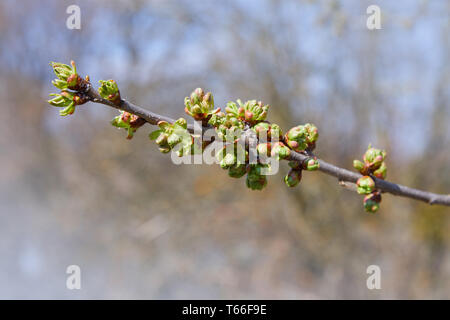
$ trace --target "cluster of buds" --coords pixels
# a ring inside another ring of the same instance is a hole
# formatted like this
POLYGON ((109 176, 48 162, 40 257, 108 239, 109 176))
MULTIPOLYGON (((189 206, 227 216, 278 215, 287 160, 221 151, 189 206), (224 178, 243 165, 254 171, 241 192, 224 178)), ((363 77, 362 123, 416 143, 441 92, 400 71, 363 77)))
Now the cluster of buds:
POLYGON ((212 115, 208 123, 214 126, 218 137, 223 141, 232 142, 239 138, 243 131, 244 127, 243 122, 234 117, 219 111, 212 115))
POLYGON ((126 129, 127 131, 127 139, 131 139, 134 135, 138 128, 145 124, 146 121, 144 119, 137 116, 129 113, 125 111, 122 111, 120 115, 115 117, 111 122, 112 125, 116 127, 126 129))
POLYGON ((385 179, 387 172, 387 167, 385 163, 386 151, 374 148, 369 145, 368 149, 363 156, 363 162, 359 160, 354 160, 353 163, 354 168, 358 170, 363 176, 357 182, 357 192, 360 194, 365 194, 364 203, 364 207, 367 212, 375 212, 378 210, 381 199, 381 193, 376 189, 376 185, 373 177, 381 179, 385 179))
POLYGON ((56 107, 65 108, 59 111, 61 116, 66 116, 74 113, 76 106, 86 103, 87 99, 85 95, 71 92, 63 89, 60 93, 56 94, 49 94, 55 97, 48 101, 48 103, 56 107))
POLYGON ((88 100, 86 95, 84 94, 88 81, 83 79, 77 74, 75 62, 71 60, 71 66, 65 64, 53 62, 50 63, 57 78, 52 81, 52 84, 57 88, 61 90, 61 92, 56 94, 53 93, 49 95, 55 97, 50 100, 47 102, 53 106, 65 109, 60 110, 60 116, 66 116, 74 113, 76 106, 86 103, 88 100), (72 90, 76 92, 68 91, 72 90))
POLYGON ((201 121, 206 123, 213 114, 219 112, 220 108, 214 110, 214 101, 211 91, 205 94, 202 88, 197 88, 191 93, 190 97, 185 97, 185 112, 196 120, 201 121))
POLYGON ((314 171, 319 169, 319 163, 317 157, 310 157, 303 162, 293 161, 289 161, 290 170, 284 179, 285 183, 288 187, 294 187, 300 183, 302 176, 302 171, 305 170, 310 171, 314 171))
POLYGON ((177 151, 177 155, 180 157, 184 155, 191 154, 193 145, 193 138, 190 134, 187 129, 187 123, 185 119, 181 118, 171 124, 165 121, 159 121, 157 125, 158 125, 159 129, 150 133, 149 138, 155 141, 159 147, 160 152, 164 153, 168 153, 176 146, 180 144, 181 148, 177 151))
MULTIPOLYGON (((224 112, 220 112, 220 108, 214 110, 213 99, 210 93, 205 94, 201 88, 196 88, 190 97, 185 98, 185 111, 197 120, 208 121, 207 123, 215 128, 218 137, 223 141, 234 144, 234 153, 225 148, 217 154, 217 158, 222 168, 227 169, 230 177, 240 178, 247 173, 247 186, 254 190, 261 190, 267 183, 267 179, 261 172, 261 168, 268 168, 269 166, 266 161, 268 157, 274 157, 278 160, 287 159, 291 156, 291 150, 300 151, 310 151, 314 149, 318 136, 318 128, 310 123, 292 128, 284 137, 280 126, 266 122, 269 105, 264 105, 261 101, 251 100, 244 103, 239 99, 235 102, 228 102, 224 112), (255 165, 248 162, 248 157, 250 150, 249 146, 254 138, 256 142, 256 150, 258 157, 258 161, 255 165), (239 139, 244 139, 245 144, 239 144, 240 151, 245 153, 245 161, 239 161, 236 152, 239 139)), ((297 165, 291 170, 285 180, 289 186, 294 186, 301 180, 301 170, 316 170, 320 167, 316 158, 310 158, 303 163, 297 165)))
POLYGON ((120 105, 121 98, 117 83, 113 80, 99 80, 100 86, 98 89, 99 94, 102 98, 107 100, 110 101, 116 105, 120 105))
POLYGON ((353 163, 354 168, 359 171, 363 175, 367 175, 372 174, 376 177, 381 179, 385 179, 386 175, 387 169, 386 165, 384 161, 386 157, 386 151, 374 148, 369 145, 368 149, 363 156, 363 162, 359 160, 354 160, 353 163))
POLYGON ((230 146, 225 147, 217 154, 217 158, 221 167, 228 170, 228 175, 233 178, 240 178, 246 175, 246 183, 247 187, 253 190, 262 190, 267 184, 266 170, 270 170, 270 165, 261 163, 251 164, 248 163, 248 151, 237 141, 230 146))
POLYGON ((239 120, 244 121, 250 125, 253 125, 265 120, 266 118, 269 107, 269 105, 264 105, 261 101, 251 100, 244 103, 239 99, 237 100, 238 106, 236 103, 232 102, 227 103, 226 112, 239 120))
POLYGON ((292 128, 285 134, 285 139, 288 146, 295 151, 299 152, 306 151, 304 150, 310 151, 314 150, 316 142, 319 136, 317 127, 312 124, 308 123, 304 125, 300 125, 292 128))

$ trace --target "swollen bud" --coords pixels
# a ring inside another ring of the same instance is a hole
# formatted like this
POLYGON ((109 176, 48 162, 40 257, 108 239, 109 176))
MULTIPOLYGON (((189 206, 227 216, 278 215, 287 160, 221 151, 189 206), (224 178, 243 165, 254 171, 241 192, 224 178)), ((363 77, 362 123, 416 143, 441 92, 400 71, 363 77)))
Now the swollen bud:
POLYGON ((241 164, 237 165, 234 165, 228 168, 228 175, 233 178, 239 178, 243 176, 247 173, 246 166, 245 164, 241 164))
POLYGON ((310 158, 306 160, 303 164, 303 168, 309 171, 313 171, 318 170, 320 166, 319 163, 319 162, 315 156, 314 158, 310 158))
POLYGON ((384 161, 383 161, 378 169, 373 172, 374 176, 380 179, 383 179, 383 181, 386 177, 387 171, 387 167, 384 161))
POLYGON ((356 183, 357 187, 357 192, 360 194, 368 194, 375 190, 375 183, 373 179, 369 176, 364 176, 360 178, 359 178, 356 183))
POLYGON ((266 176, 262 174, 262 169, 264 168, 268 168, 268 165, 257 164, 255 165, 249 165, 248 174, 247 173, 246 183, 247 187, 253 190, 262 190, 267 184, 267 180, 266 176))
POLYGON ((285 138, 289 147, 298 152, 300 151, 304 151, 308 146, 307 139, 307 132, 304 126, 297 126, 292 128, 285 134, 285 138))
POLYGON ((276 157, 278 159, 276 160, 284 159, 288 158, 290 155, 290 149, 281 142, 277 142, 272 145, 271 153, 272 157, 276 157))
POLYGON ((363 157, 364 162, 366 162, 367 166, 372 170, 377 170, 385 159, 386 157, 386 152, 383 150, 373 148, 369 146, 368 150, 366 152, 363 157))
POLYGON ((375 212, 379 209, 381 200, 381 193, 377 191, 367 195, 366 197, 365 195, 363 202, 364 208, 366 212, 374 213, 375 212))
POLYGON ((364 169, 364 163, 359 160, 354 160, 353 162, 353 166, 356 170, 361 171, 364 169))
POLYGON ((285 183, 288 187, 294 187, 300 183, 302 176, 302 170, 294 169, 290 169, 288 173, 285 177, 284 179, 285 183))
POLYGON ((262 157, 269 157, 271 153, 271 144, 269 143, 259 143, 257 146, 257 150, 258 154, 262 157))

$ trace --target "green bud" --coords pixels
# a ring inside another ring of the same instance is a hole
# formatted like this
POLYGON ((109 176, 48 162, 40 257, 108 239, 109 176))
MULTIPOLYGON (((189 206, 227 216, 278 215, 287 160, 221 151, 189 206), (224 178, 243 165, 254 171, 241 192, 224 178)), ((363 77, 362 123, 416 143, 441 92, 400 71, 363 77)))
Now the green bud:
POLYGON ((363 176, 357 180, 357 192, 360 194, 368 194, 375 190, 375 183, 373 179, 369 176, 363 176))
POLYGON ((176 120, 175 123, 176 124, 180 126, 185 129, 187 129, 187 122, 184 118, 180 118, 176 120))
POLYGON ((157 143, 160 147, 160 152, 166 153, 173 149, 175 146, 180 145, 179 149, 175 151, 177 151, 177 155, 181 157, 186 154, 192 154, 192 152, 197 151, 194 145, 193 137, 190 134, 187 129, 187 123, 185 119, 180 118, 171 124, 165 121, 159 121, 157 124, 159 129, 150 133, 149 138, 157 143))
POLYGON ((235 165, 236 161, 236 156, 232 153, 226 153, 223 157, 219 164, 220 164, 221 168, 226 169, 227 169, 232 166, 235 165))
POLYGON ((287 132, 285 136, 288 146, 294 150, 298 152, 300 151, 304 151, 308 146, 308 133, 305 127, 300 125, 292 128, 287 132))
POLYGON ((317 141, 319 136, 318 129, 314 124, 306 123, 304 126, 307 132, 307 139, 308 145, 310 145, 317 141))
POLYGON ((269 143, 259 143, 257 146, 257 151, 259 155, 265 157, 269 157, 271 153, 271 144, 269 143))
POLYGON ((191 93, 190 97, 185 97, 185 112, 192 117, 197 120, 204 120, 209 118, 215 113, 219 112, 221 109, 214 110, 214 101, 211 91, 205 94, 202 88, 197 88, 191 93))
POLYGON ((267 105, 263 105, 261 101, 257 102, 256 100, 251 100, 244 103, 239 99, 237 100, 238 106, 233 102, 227 103, 226 111, 228 115, 232 116, 242 121, 245 121, 251 125, 253 125, 265 120, 269 106, 267 105))
POLYGON ((172 148, 177 144, 181 142, 181 137, 174 133, 172 133, 167 139, 167 141, 168 145, 172 148))
POLYGON ((229 168, 237 163, 236 151, 235 148, 230 148, 230 146, 228 151, 227 148, 228 147, 224 147, 216 156, 220 166, 224 169, 228 169, 229 168))
POLYGON ((227 114, 231 115, 237 118, 240 118, 239 109, 235 103, 233 102, 228 102, 226 106, 225 112, 226 110, 227 114))
POLYGON ((363 202, 365 211, 368 212, 374 213, 375 212, 379 209, 381 200, 381 193, 379 192, 373 192, 364 197, 364 201, 363 202))
POLYGON ((191 93, 190 100, 192 105, 200 104, 201 100, 203 99, 204 93, 203 89, 201 88, 197 88, 191 93))
POLYGON ((281 142, 277 142, 273 144, 271 150, 271 155, 279 160, 288 158, 290 155, 290 149, 281 142))
POLYGON ((223 124, 226 119, 226 117, 224 113, 222 112, 218 112, 213 114, 212 115, 208 123, 213 126, 216 127, 217 127, 222 124, 223 124))
MULTIPOLYGON (((125 111, 121 111, 120 115, 115 117, 111 122, 113 126, 127 130, 127 139, 133 138, 134 134, 140 126, 141 126, 146 122, 142 119, 137 116, 125 111)), ((162 130, 158 130, 158 136, 154 131, 149 135, 150 139, 154 140, 158 138, 162 130)))
POLYGON ((302 176, 302 170, 294 169, 290 169, 288 173, 285 177, 284 179, 285 183, 288 187, 294 187, 300 183, 302 176))
POLYGON ((271 124, 270 129, 269 136, 272 141, 276 139, 276 140, 280 140, 283 134, 282 131, 281 127, 276 124, 271 124))
POLYGON ((379 208, 380 207, 379 203, 375 202, 371 200, 368 200, 363 202, 364 208, 366 212, 375 213, 379 208))
POLYGON ((260 164, 256 164, 254 165, 250 165, 246 180, 246 183, 247 187, 253 190, 262 190, 267 184, 267 180, 266 176, 261 174, 262 173, 261 169, 265 167, 267 168, 269 166, 260 164))
POLYGON ((205 103, 207 109, 210 110, 214 109, 214 100, 211 92, 209 92, 205 94, 203 98, 203 102, 205 103))
POLYGON ((373 172, 374 176, 380 179, 383 179, 383 181, 386 177, 387 171, 387 167, 384 161, 383 161, 378 169, 373 172))
POLYGON ((308 123, 304 125, 300 125, 292 128, 287 132, 285 136, 288 146, 294 150, 298 152, 305 151, 308 147, 310 150, 314 149, 317 140, 319 135, 317 127, 312 124, 308 123))
POLYGON ((261 122, 252 127, 252 130, 256 132, 258 138, 263 137, 267 138, 267 140, 263 142, 271 141, 270 140, 270 127, 271 127, 269 123, 261 122))
POLYGON ((161 133, 155 141, 157 145, 158 144, 160 146, 168 145, 168 137, 169 137, 167 133, 161 133))
POLYGON ((364 169, 364 163, 358 160, 354 160, 353 162, 353 166, 356 170, 361 171, 364 169))
POLYGON ((304 169, 308 170, 309 171, 313 171, 318 170, 320 166, 318 161, 317 158, 310 158, 304 162, 304 169))
POLYGON ((382 162, 384 161, 386 156, 386 151, 374 148, 373 148, 369 146, 368 150, 366 152, 363 157, 364 161, 367 163, 371 170, 376 170, 380 167, 382 162))
POLYGON ((249 179, 249 176, 247 175, 246 183, 247 187, 253 190, 262 190, 267 184, 267 180, 266 176, 259 176, 259 178, 257 179, 249 179))
POLYGON ((99 94, 102 98, 110 101, 117 105, 120 104, 120 93, 117 84, 114 80, 99 80, 100 86, 98 89, 99 94))
POLYGON ((234 165, 228 168, 228 175, 233 178, 239 178, 243 176, 247 173, 246 166, 245 164, 242 164, 238 165, 234 165))

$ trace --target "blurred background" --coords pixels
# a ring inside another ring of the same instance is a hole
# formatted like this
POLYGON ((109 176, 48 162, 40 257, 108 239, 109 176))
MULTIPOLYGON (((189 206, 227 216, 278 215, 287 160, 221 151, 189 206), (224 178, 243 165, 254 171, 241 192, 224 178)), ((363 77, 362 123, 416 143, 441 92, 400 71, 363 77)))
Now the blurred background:
POLYGON ((116 79, 123 97, 150 110, 173 117, 185 116, 183 99, 197 86, 213 92, 217 107, 235 99, 260 99, 271 106, 268 119, 286 128, 311 121, 318 126, 321 134, 315 154, 332 163, 350 169, 353 158, 360 158, 369 144, 388 150, 388 180, 439 193, 450 193, 450 18, 450 1, 340 1, 336 0, 282 1, 28 1, 0 0, 0 222, 0 298, 41 298, 251 299, 337 299, 450 298, 450 209, 388 195, 384 196, 381 210, 375 215, 363 212, 362 197, 340 187, 336 179, 321 173, 306 173, 300 186, 291 190, 283 185, 286 163, 262 192, 247 190, 244 179, 230 179, 219 166, 175 165, 148 138, 151 126, 142 127, 131 141, 108 123, 118 112, 102 105, 88 104, 78 108, 73 116, 59 117, 58 110, 47 104, 48 94, 55 91, 50 82, 54 77, 48 62, 76 60, 80 75, 89 74, 94 84, 100 79, 116 79), (66 289, 66 268, 70 265, 80 265, 82 290, 66 289), (367 7, 372 4, 381 6, 382 30, 367 30, 367 7), (81 30, 66 29, 67 7, 74 4, 81 7, 81 30), (373 264, 381 267, 381 290, 366 289, 367 267, 373 264))

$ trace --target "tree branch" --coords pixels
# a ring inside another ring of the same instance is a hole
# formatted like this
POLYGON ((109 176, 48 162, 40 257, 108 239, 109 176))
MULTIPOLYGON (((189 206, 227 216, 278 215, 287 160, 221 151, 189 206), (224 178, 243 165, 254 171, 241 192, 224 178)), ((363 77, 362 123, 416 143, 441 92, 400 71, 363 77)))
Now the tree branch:
MULTIPOLYGON (((408 187, 383 180, 372 176, 377 188, 384 192, 425 202, 431 205, 436 204, 441 205, 450 206, 450 195, 437 194, 408 187)), ((165 121, 169 123, 175 122, 175 120, 168 117, 157 114, 142 108, 122 99, 119 105, 115 105, 114 103, 103 98, 90 85, 85 93, 90 101, 97 103, 103 104, 116 109, 125 111, 145 119, 150 124, 155 125, 160 121, 165 121)), ((319 170, 329 175, 336 177, 339 181, 355 183, 363 175, 333 165, 323 160, 318 159, 320 165, 319 170)), ((302 162, 308 159, 311 155, 291 151, 290 160, 302 162)), ((193 125, 188 125, 188 131, 193 132, 193 125)))

